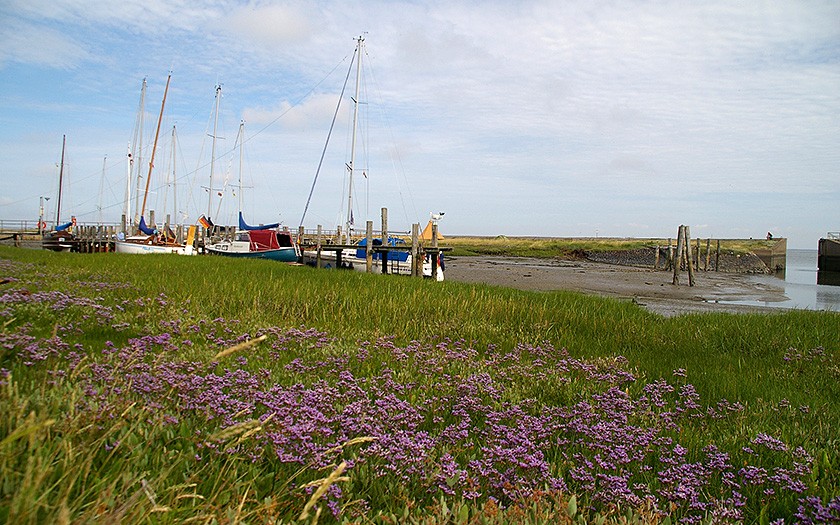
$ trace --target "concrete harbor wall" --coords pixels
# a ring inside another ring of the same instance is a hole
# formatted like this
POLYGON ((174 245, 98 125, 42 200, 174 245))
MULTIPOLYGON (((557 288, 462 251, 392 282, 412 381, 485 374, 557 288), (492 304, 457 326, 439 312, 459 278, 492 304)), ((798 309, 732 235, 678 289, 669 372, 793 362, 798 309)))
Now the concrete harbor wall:
POLYGON ((819 240, 818 249, 818 267, 817 280, 818 284, 840 286, 840 234, 837 237, 823 238, 819 240))
POLYGON ((776 272, 785 271, 786 265, 787 239, 783 238, 777 240, 773 246, 765 249, 756 249, 752 252, 772 271, 776 272))

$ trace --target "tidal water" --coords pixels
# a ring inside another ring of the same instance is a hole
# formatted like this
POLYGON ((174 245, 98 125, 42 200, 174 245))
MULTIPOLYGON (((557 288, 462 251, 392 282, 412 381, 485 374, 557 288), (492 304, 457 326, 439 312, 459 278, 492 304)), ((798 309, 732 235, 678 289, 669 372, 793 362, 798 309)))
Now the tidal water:
POLYGON ((759 282, 782 287, 787 300, 781 301, 745 301, 736 303, 774 307, 819 310, 840 311, 840 286, 822 285, 817 284, 817 250, 788 249, 786 256, 786 267, 785 271, 772 276, 756 276, 752 278, 759 282))

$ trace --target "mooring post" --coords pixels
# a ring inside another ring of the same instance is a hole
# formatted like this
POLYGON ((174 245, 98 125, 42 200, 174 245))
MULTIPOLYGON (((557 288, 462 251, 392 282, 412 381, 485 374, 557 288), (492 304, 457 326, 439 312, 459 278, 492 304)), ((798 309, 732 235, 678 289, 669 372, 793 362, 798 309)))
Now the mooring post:
POLYGON ((701 246, 700 245, 700 238, 696 238, 695 255, 695 268, 699 273, 700 267, 701 252, 700 250, 701 246))
POLYGON ((433 220, 431 230, 431 253, 431 278, 436 279, 438 265, 439 255, 437 238, 438 236, 438 226, 433 220))
POLYGON ((716 242, 716 246, 715 265, 715 272, 718 272, 719 270, 720 247, 720 241, 719 238, 716 242))
POLYGON ((661 247, 658 245, 656 246, 655 257, 655 261, 653 267, 654 270, 658 270, 659 263, 660 257, 660 251, 661 247))
POLYGON ((667 257, 668 257, 666 268, 666 270, 672 270, 674 262, 674 248, 673 243, 671 238, 668 238, 668 253, 667 257))
POLYGON ((387 208, 382 207, 381 211, 382 239, 382 246, 385 250, 381 252, 382 266, 382 274, 388 274, 388 247, 389 246, 388 239, 388 215, 387 208))
POLYGON ((322 236, 322 225, 318 224, 316 231, 316 256, 315 267, 320 269, 321 265, 321 256, 322 250, 321 252, 322 236))
POLYGON ((418 273, 422 277, 422 272, 417 272, 417 263, 419 256, 419 248, 418 244, 419 236, 419 223, 412 224, 411 241, 411 276, 418 276, 418 273))
POLYGON ((120 226, 120 232, 124 235, 126 235, 126 215, 122 213, 121 217, 120 226))
POLYGON ((154 210, 149 210, 149 214, 150 220, 149 224, 147 226, 151 228, 156 228, 155 223, 156 225, 155 218, 155 214, 154 210))
POLYGON ((687 258, 688 256, 687 266, 689 277, 689 286, 694 286, 695 282, 694 267, 694 263, 693 258, 690 247, 690 230, 688 225, 684 226, 685 241, 685 245, 689 248, 687 251, 687 258))
POLYGON ((366 244, 365 248, 366 270, 367 273, 372 273, 373 265, 373 221, 369 220, 366 223, 366 244))
POLYGON ((673 276, 672 285, 679 285, 679 277, 680 269, 682 258, 683 244, 684 238, 684 226, 680 224, 678 231, 676 251, 675 257, 673 261, 673 276))
POLYGON ((711 244, 710 242, 710 238, 707 238, 706 245, 706 252, 704 264, 704 271, 708 271, 709 267, 710 259, 710 248, 711 244))

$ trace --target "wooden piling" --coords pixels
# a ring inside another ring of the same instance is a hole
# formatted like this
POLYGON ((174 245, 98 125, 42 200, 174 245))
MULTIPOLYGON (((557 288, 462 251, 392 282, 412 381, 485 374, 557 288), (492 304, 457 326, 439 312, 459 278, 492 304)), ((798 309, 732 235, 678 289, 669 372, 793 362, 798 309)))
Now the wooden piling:
POLYGON ((322 249, 321 251, 322 237, 322 225, 318 224, 316 232, 316 262, 315 267, 320 269, 321 265, 321 257, 322 249))
POLYGON ((438 236, 438 226, 433 220, 431 231, 431 249, 432 247, 431 256, 431 278, 436 280, 437 272, 439 255, 437 238, 438 236))
POLYGON ((678 231, 676 251, 676 255, 673 264, 673 274, 672 285, 679 285, 679 277, 680 269, 682 258, 684 235, 684 226, 680 224, 678 231))
POLYGON ((419 253, 419 223, 412 224, 411 239, 411 257, 412 263, 411 272, 411 276, 422 276, 422 267, 418 273, 418 261, 420 260, 419 253))
POLYGON ((673 270, 674 262, 674 247, 671 237, 668 240, 668 258, 666 270, 673 270))
MULTIPOLYGON (((388 239, 388 217, 387 208, 381 208, 382 241, 382 245, 385 249, 389 246, 388 239)), ((388 251, 387 249, 381 252, 382 266, 382 274, 388 274, 388 251)))
POLYGON ((699 272, 700 268, 700 261, 701 257, 700 246, 700 240, 701 239, 697 238, 695 244, 696 244, 695 249, 694 255, 695 257, 695 270, 699 272))
MULTIPOLYGON (((685 242, 685 246, 689 248, 686 255, 688 256, 687 266, 689 277, 689 286, 695 286, 694 263, 690 246, 690 233, 689 226, 685 225, 684 228, 685 242)), ((699 243, 697 247, 699 251, 699 243)))
POLYGON ((365 249, 366 267, 366 272, 371 274, 373 267, 373 221, 369 220, 366 223, 366 245, 365 249))

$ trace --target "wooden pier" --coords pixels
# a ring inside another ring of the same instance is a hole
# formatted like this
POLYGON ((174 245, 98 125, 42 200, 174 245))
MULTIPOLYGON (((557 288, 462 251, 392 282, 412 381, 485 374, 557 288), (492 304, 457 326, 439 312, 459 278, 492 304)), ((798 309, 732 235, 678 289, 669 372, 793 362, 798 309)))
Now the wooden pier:
POLYGON ((441 254, 452 249, 438 246, 438 227, 436 223, 431 224, 431 237, 426 244, 421 242, 420 223, 413 224, 411 234, 389 232, 388 228, 387 209, 383 208, 381 212, 381 239, 386 241, 378 245, 374 244, 373 221, 366 221, 365 237, 357 236, 351 237, 350 242, 342 242, 342 233, 339 226, 332 234, 324 231, 322 225, 318 226, 314 233, 308 233, 301 227, 297 233, 303 262, 319 268, 327 267, 334 262, 336 268, 353 267, 343 259, 343 251, 348 250, 365 250, 365 271, 387 274, 392 273, 406 274, 420 277, 424 276, 423 263, 428 256, 431 264, 431 276, 437 275, 441 254), (412 264, 410 268, 401 267, 394 258, 390 257, 393 252, 410 253, 412 264), (410 243, 391 245, 387 243, 389 237, 401 238, 410 236, 410 243), (378 255, 379 261, 374 266, 374 255, 378 255), (323 252, 333 254, 325 258, 323 252), (360 245, 359 241, 364 241, 364 245, 360 245))

